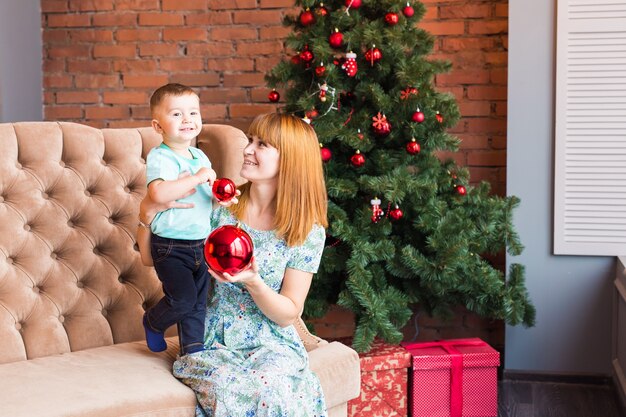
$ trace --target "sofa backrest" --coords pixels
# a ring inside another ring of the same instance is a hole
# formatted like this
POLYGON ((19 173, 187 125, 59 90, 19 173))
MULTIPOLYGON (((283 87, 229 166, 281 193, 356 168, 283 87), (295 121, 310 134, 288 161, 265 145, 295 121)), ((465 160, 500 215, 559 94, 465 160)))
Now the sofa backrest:
MULTIPOLYGON (((74 123, 40 122, 0 123, 0 363, 4 363, 142 339, 141 317, 145 308, 157 302, 162 295, 160 284, 153 269, 142 266, 135 242, 139 203, 145 193, 145 159, 149 150, 161 141, 152 128, 116 129, 97 129, 74 123)), ((243 148, 248 141, 239 129, 223 125, 205 125, 197 143, 212 161, 219 176, 229 176, 238 182, 243 148)))

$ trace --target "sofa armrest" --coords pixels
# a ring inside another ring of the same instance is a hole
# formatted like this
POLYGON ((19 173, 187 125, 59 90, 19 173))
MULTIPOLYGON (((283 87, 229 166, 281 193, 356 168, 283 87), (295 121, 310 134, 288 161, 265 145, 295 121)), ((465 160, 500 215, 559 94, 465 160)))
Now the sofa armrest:
POLYGON ((320 338, 310 333, 301 317, 299 316, 294 323, 294 327, 295 327, 300 337, 307 352, 309 352, 321 346, 329 343, 325 340, 320 338))

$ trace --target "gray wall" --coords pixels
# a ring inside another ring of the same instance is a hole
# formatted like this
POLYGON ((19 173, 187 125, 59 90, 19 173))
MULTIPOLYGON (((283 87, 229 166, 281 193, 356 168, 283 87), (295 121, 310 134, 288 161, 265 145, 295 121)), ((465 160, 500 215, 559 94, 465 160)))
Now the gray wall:
POLYGON ((506 371, 539 372, 562 374, 610 374, 612 280, 614 276, 615 258, 609 257, 552 256, 553 200, 553 178, 556 0, 512 0, 509 4, 508 140, 507 161, 507 193, 521 197, 522 202, 515 215, 515 223, 526 249, 520 257, 507 257, 507 263, 518 262, 526 266, 527 286, 537 310, 537 326, 528 329, 519 326, 506 328, 505 345, 505 367, 506 371))
POLYGON ((42 50, 41 27, 41 9, 39 0, 1 0, 0 7, 0 122, 27 121, 35 121, 42 120, 42 50))

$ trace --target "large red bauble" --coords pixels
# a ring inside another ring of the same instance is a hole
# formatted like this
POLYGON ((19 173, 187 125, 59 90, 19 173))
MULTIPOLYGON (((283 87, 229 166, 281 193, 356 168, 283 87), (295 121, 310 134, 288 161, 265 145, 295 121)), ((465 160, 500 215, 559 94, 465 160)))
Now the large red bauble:
POLYGON ((306 64, 309 64, 312 60, 313 62, 314 57, 313 53, 310 50, 306 49, 302 51, 301 51, 299 55, 300 60, 306 64))
POLYGON ((403 213, 401 209, 396 205, 394 209, 389 212, 389 216, 393 219, 391 220, 398 220, 402 218, 403 217, 403 213))
POLYGON ((336 48, 340 48, 343 44, 343 34, 336 29, 335 28, 335 32, 332 33, 329 37, 329 43, 331 47, 336 48))
POLYGON ((253 254, 253 244, 251 239, 247 232, 233 225, 226 225, 217 228, 210 234, 205 243, 204 252, 205 259, 209 267, 213 270, 220 273, 236 274, 248 267, 251 261, 253 254))
POLYGON ((412 118, 413 122, 420 123, 421 123, 425 120, 425 116, 423 112, 419 111, 417 111, 413 113, 412 118))
POLYGON ((227 178, 219 178, 214 181, 212 188, 213 194, 218 201, 223 202, 228 201, 233 198, 236 194, 237 189, 235 183, 231 180, 227 178))
POLYGON ((413 16, 414 15, 414 11, 413 7, 411 7, 409 3, 406 4, 408 5, 403 8, 403 15, 409 18, 413 16))
POLYGON ((355 9, 357 9, 361 7, 362 5, 362 0, 345 0, 345 6, 348 7, 355 9))
POLYGON ((399 21, 399 17, 397 13, 390 12, 385 15, 385 19, 386 23, 392 26, 397 24, 399 21))
POLYGON ((269 92, 268 97, 269 101, 274 102, 278 102, 280 99, 280 95, 277 91, 273 90, 269 92))
POLYGON ((315 17, 313 13, 308 9, 307 9, 301 13, 299 19, 302 26, 308 26, 314 23, 315 23, 315 17))
POLYGON ((467 192, 466 188, 462 185, 457 185, 455 188, 457 193, 460 195, 466 195, 467 192))
POLYGON ((412 141, 408 142, 406 146, 406 149, 409 154, 414 155, 419 153, 421 149, 420 144, 415 141, 415 139, 412 139, 412 141))
POLYGON ((332 153, 329 149, 325 147, 321 147, 320 151, 321 153, 321 157, 323 162, 328 162, 332 157, 332 153))
POLYGON ((322 62, 320 65, 315 68, 315 70, 314 70, 317 77, 322 77, 324 76, 326 72, 326 68, 322 62))
POLYGON ((363 166, 365 163, 365 158, 358 150, 350 159, 351 162, 353 166, 358 168, 359 167, 363 166))
POLYGON ((372 48, 367 50, 364 55, 366 60, 367 61, 372 65, 382 59, 382 53, 378 48, 372 47, 372 48))

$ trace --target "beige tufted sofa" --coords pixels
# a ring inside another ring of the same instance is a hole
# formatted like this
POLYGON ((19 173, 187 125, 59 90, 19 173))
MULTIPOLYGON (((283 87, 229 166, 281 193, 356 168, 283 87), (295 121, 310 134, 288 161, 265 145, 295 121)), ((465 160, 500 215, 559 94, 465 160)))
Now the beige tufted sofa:
MULTIPOLYGON (((101 130, 78 124, 47 122, 0 124, 0 415, 5 417, 194 416, 195 398, 194 393, 171 375, 171 366, 178 349, 176 337, 168 337, 168 350, 159 354, 149 352, 145 345, 141 319, 144 309, 157 301, 161 295, 160 285, 152 269, 142 266, 135 244, 138 205, 145 192, 144 160, 148 151, 160 141, 151 128, 101 130)), ((309 335, 297 324, 309 353, 311 367, 321 380, 331 416, 346 416, 346 401, 359 395, 360 378, 358 356, 353 350, 337 342, 327 343, 309 335)), ((240 130, 224 125, 205 125, 197 143, 210 157, 218 174, 236 179, 246 138, 240 130)))

